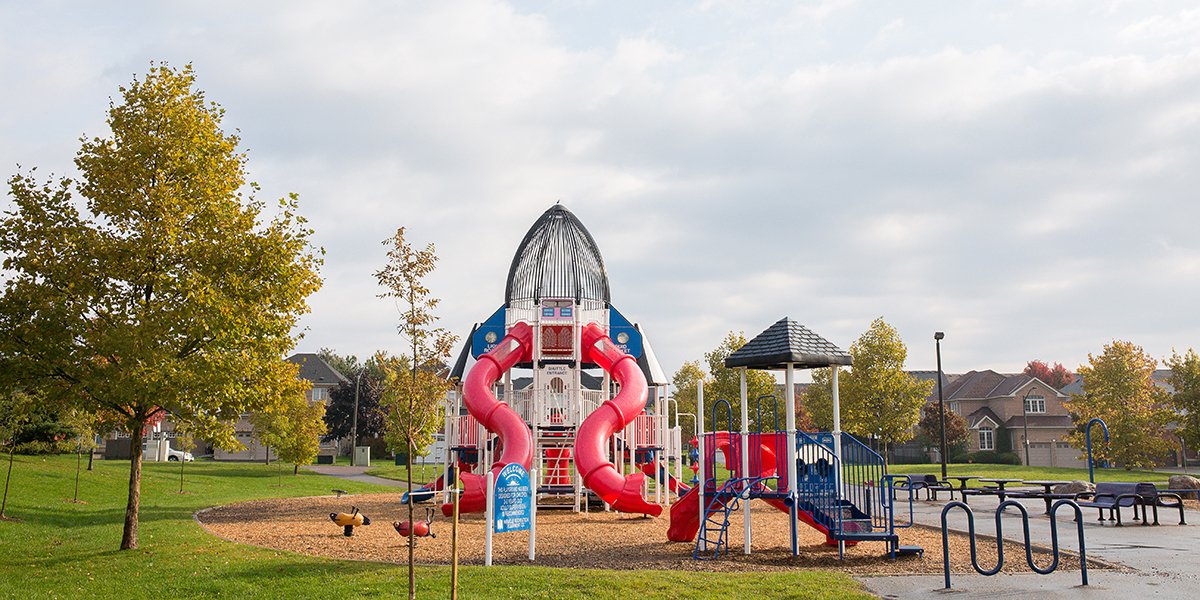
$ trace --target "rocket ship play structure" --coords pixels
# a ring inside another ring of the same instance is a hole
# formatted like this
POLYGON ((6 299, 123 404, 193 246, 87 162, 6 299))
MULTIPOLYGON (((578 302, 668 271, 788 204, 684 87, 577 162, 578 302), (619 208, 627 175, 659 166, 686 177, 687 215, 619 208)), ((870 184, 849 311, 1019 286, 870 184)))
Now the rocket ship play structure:
MULTIPOLYGON (((680 428, 668 426, 666 415, 666 379, 641 328, 624 317, 611 303, 607 273, 593 237, 576 217, 560 204, 544 212, 528 231, 513 257, 508 275, 504 305, 471 331, 450 375, 463 382, 447 399, 445 437, 448 449, 443 476, 413 494, 416 501, 430 501, 452 476, 452 459, 460 466, 463 491, 459 506, 461 513, 480 512, 485 508, 486 472, 495 473, 514 462, 537 474, 538 506, 572 507, 578 511, 597 500, 620 512, 659 516, 680 487, 680 428)), ((448 516, 452 506, 445 504, 442 511, 448 516)))

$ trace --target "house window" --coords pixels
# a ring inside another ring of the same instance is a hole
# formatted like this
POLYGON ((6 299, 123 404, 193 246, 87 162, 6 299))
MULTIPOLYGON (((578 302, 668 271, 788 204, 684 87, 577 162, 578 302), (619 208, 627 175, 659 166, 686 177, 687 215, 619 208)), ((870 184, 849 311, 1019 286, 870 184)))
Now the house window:
POLYGON ((979 446, 980 450, 994 450, 994 435, 993 437, 994 430, 991 428, 981 428, 978 433, 979 437, 979 446))
POLYGON ((949 402, 949 410, 954 413, 959 414, 960 412, 959 402, 955 401, 949 402))
POLYGON ((1046 406, 1044 397, 1040 396, 1031 396, 1025 396, 1024 403, 1026 412, 1031 414, 1036 413, 1046 413, 1046 406))
POLYGON ((328 397, 328 390, 325 388, 315 388, 315 386, 312 390, 312 397, 313 401, 325 401, 328 397))

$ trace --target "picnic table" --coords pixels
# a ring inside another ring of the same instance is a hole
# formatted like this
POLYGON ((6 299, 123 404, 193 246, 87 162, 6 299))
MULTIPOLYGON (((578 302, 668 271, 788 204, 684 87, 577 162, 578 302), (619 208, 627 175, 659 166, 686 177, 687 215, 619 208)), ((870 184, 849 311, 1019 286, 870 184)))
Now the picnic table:
POLYGON ((1046 509, 1046 514, 1050 513, 1053 500, 1063 498, 1073 498, 1075 494, 1053 494, 1051 489, 1055 486, 1070 483, 1066 481, 1046 480, 1024 480, 1025 484, 1040 486, 1044 488, 1044 492, 1040 493, 1036 492, 1032 492, 1026 497, 1036 497, 1041 498, 1045 501, 1046 509))
MULTIPOLYGON (((967 482, 972 479, 978 479, 980 476, 968 475, 952 475, 945 478, 949 480, 959 480, 959 490, 963 503, 967 502, 966 496, 967 482)), ((951 493, 951 499, 953 499, 953 490, 951 493)))
POLYGON ((981 488, 981 492, 997 495, 1001 503, 1005 501, 1008 493, 1005 489, 1008 484, 1013 483, 1020 483, 1024 481, 1020 479, 1004 478, 979 478, 979 482, 994 484, 995 488, 981 488))

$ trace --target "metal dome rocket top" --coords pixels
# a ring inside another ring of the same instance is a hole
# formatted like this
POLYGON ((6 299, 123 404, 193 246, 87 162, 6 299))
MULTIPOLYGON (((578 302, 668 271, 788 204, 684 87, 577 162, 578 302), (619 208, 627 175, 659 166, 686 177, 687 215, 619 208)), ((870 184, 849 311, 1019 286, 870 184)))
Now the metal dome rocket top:
POLYGON ((511 307, 528 302, 538 303, 544 298, 573 298, 577 304, 597 302, 607 306, 611 303, 608 278, 602 257, 594 239, 576 216, 560 204, 556 204, 542 214, 528 231, 518 248, 511 263, 506 286, 506 304, 511 307))

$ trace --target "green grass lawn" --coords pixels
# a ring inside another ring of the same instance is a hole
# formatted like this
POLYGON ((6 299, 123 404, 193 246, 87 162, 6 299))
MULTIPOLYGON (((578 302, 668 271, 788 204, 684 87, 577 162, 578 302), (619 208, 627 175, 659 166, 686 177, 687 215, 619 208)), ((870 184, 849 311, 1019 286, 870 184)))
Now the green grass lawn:
MULTIPOLYGON (((367 469, 366 474, 399 481, 407 481, 407 469, 404 465, 396 466, 390 462, 373 462, 372 468, 367 469)), ((428 483, 440 476, 442 467, 441 463, 428 463, 424 465, 418 463, 413 465, 413 481, 415 485, 428 483)))
MULTIPOLYGON (((1088 480, 1088 470, 1084 468, 1044 467, 1013 465, 973 464, 948 464, 947 469, 948 475, 956 476, 975 475, 986 478, 1006 478, 1028 480, 1088 480)), ((1148 482, 1165 484, 1172 473, 1116 469, 1104 469, 1096 468, 1095 473, 1096 482, 1148 482)), ((903 464, 901 465, 889 465, 888 472, 898 474, 933 474, 940 475, 940 464, 903 464)), ((972 480, 968 486, 979 487, 978 481, 972 480)))
MULTIPOLYGON (((407 572, 403 566, 323 559, 229 543, 207 534, 191 517, 200 508, 255 498, 328 494, 333 487, 359 493, 395 490, 331 478, 304 471, 293 477, 285 466, 282 488, 274 465, 201 462, 185 464, 185 494, 179 494, 179 464, 147 463, 144 470, 139 550, 118 552, 129 464, 121 461, 97 461, 95 471, 83 473, 79 496, 87 504, 71 504, 75 457, 18 457, 14 470, 7 514, 20 520, 0 522, 0 598, 281 598, 304 597, 343 598, 404 596, 407 572)), ((503 566, 462 568, 459 588, 463 598, 555 598, 574 597, 703 598, 733 594, 763 597, 827 598, 870 597, 846 575, 816 571, 784 573, 709 573, 593 570, 503 566)), ((420 598, 448 596, 449 569, 442 567, 418 568, 420 598)))

